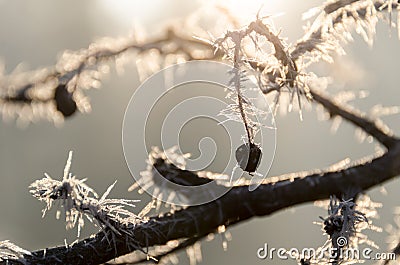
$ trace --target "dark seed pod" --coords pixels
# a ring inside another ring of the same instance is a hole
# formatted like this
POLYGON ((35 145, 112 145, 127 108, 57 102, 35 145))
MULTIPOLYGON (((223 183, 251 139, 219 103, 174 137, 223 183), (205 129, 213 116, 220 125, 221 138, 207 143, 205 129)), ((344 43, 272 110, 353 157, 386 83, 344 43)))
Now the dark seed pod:
POLYGON ((330 236, 331 236, 335 233, 337 233, 341 231, 343 226, 343 220, 342 216, 334 216, 329 218, 324 221, 324 229, 326 233, 330 236))
POLYGON ((259 146, 253 143, 245 143, 238 147, 236 150, 235 156, 240 168, 247 172, 251 173, 255 172, 261 160, 262 154, 262 152, 259 146))
POLYGON ((65 85, 58 85, 55 91, 55 97, 54 95, 57 110, 61 112, 62 113, 64 117, 68 117, 72 115, 76 112, 77 108, 76 102, 74 101, 73 97, 73 93, 70 93, 67 89, 65 85))
POLYGON ((303 258, 300 260, 300 264, 303 265, 311 265, 311 262, 308 260, 303 258))

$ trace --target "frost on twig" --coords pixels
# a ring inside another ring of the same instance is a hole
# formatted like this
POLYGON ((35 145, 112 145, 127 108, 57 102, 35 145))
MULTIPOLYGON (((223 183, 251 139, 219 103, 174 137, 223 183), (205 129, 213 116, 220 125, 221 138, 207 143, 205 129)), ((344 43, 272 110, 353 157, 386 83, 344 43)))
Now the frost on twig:
MULTIPOLYGON (((180 205, 195 201, 203 196, 212 197, 214 192, 221 189, 227 189, 227 184, 230 177, 226 175, 204 171, 193 172, 185 169, 186 165, 186 160, 191 154, 179 154, 177 145, 165 150, 161 150, 157 147, 153 147, 148 157, 146 170, 140 173, 140 178, 128 189, 131 191, 137 189, 140 194, 146 191, 152 194, 156 201, 156 210, 160 208, 162 202, 170 202, 178 200, 180 205), (191 186, 196 186, 198 189, 196 193, 189 189, 185 189, 191 186), (215 181, 215 185, 202 186, 215 181)), ((167 203, 168 206, 176 207, 167 203)))
MULTIPOLYGON (((385 229, 388 235, 389 235, 387 239, 388 247, 389 251, 393 254, 394 254, 396 260, 400 255, 400 207, 396 207, 394 211, 394 221, 395 225, 389 224, 385 229)), ((391 264, 391 259, 388 258, 383 264, 384 265, 391 264)), ((395 264, 395 262, 392 263, 395 264)))
MULTIPOLYGON (((332 99, 328 96, 321 92, 316 90, 312 90, 313 98, 319 103, 327 110, 330 118, 340 117, 345 119, 353 124, 359 128, 365 134, 367 134, 373 137, 387 148, 391 148, 395 146, 397 141, 397 138, 388 126, 379 119, 371 120, 367 117, 367 115, 354 108, 350 106, 339 103, 338 100, 332 99)), ((371 115, 374 118, 380 115, 384 115, 385 114, 383 110, 380 110, 375 116, 371 115)), ((388 113, 397 111, 396 107, 391 109, 388 113)), ((339 97, 340 101, 344 101, 346 100, 339 97)))
POLYGON ((156 38, 141 39, 139 31, 135 32, 135 36, 129 36, 121 38, 104 38, 90 44, 88 48, 75 51, 68 50, 64 51, 54 66, 30 71, 24 71, 17 69, 12 73, 6 75, 0 71, 0 115, 7 120, 16 119, 18 123, 22 125, 44 119, 59 124, 65 119, 78 112, 85 113, 92 111, 89 99, 85 94, 87 90, 100 87, 102 79, 110 72, 110 66, 114 63, 118 72, 122 72, 125 65, 134 57, 137 63, 140 77, 144 78, 153 72, 160 69, 160 64, 168 65, 188 60, 202 59, 214 57, 210 46, 189 36, 178 34, 172 27, 166 29, 166 33, 156 38))
MULTIPOLYGON (((224 43, 214 43, 221 50, 213 55, 211 45, 192 37, 208 38, 206 32, 218 34, 229 28, 237 28, 237 20, 225 10, 208 6, 207 12, 203 9, 190 15, 182 23, 186 28, 177 30, 174 26, 166 27, 163 34, 155 38, 142 38, 143 33, 136 29, 133 35, 115 39, 106 38, 93 42, 88 48, 75 51, 64 51, 54 66, 30 71, 17 70, 7 75, 0 72, 0 113, 5 120, 14 119, 22 125, 44 119, 58 124, 78 111, 84 113, 91 111, 89 99, 85 94, 88 89, 100 87, 103 77, 110 71, 110 67, 114 62, 118 73, 122 72, 123 66, 131 59, 135 57, 141 79, 168 65, 193 60, 220 60, 222 53, 231 58, 232 52, 232 42, 225 38, 219 39, 224 43), (214 27, 207 24, 206 29, 202 23, 205 13, 210 14, 211 11, 216 18, 214 27), (190 34, 182 34, 183 30, 190 34)), ((312 9, 304 18, 309 18, 319 14, 313 23, 306 28, 306 34, 293 45, 288 45, 264 18, 258 18, 243 29, 230 31, 226 35, 236 32, 240 38, 234 41, 243 41, 241 47, 242 59, 255 70, 261 88, 265 93, 276 92, 288 92, 290 101, 289 107, 291 110, 293 101, 297 101, 301 110, 300 94, 310 98, 308 86, 309 79, 315 79, 314 74, 304 70, 313 62, 322 60, 333 62, 332 53, 344 54, 342 44, 352 40, 352 29, 362 35, 368 43, 372 44, 378 19, 385 19, 382 11, 388 10, 390 26, 392 23, 392 16, 397 13, 397 27, 399 31, 399 3, 393 0, 344 0, 342 1, 327 1, 321 7, 312 9)), ((281 93, 276 93, 275 103, 278 104, 281 93)))
MULTIPOLYGON (((375 248, 380 248, 362 232, 367 229, 379 232, 383 229, 372 225, 370 218, 378 218, 376 208, 381 208, 383 204, 372 202, 368 195, 358 195, 357 203, 353 202, 353 198, 346 200, 339 200, 333 195, 328 202, 328 216, 325 218, 320 217, 323 222, 318 224, 322 225, 324 233, 328 236, 328 240, 323 246, 319 248, 317 257, 301 257, 309 262, 308 264, 352 264, 356 261, 357 257, 351 257, 345 254, 347 250, 358 249, 359 245, 366 244, 375 248)), ((317 202, 316 205, 326 206, 326 204, 317 202)))
POLYGON ((345 53, 342 45, 347 43, 353 40, 352 33, 353 30, 360 35, 370 45, 372 45, 376 31, 376 27, 378 20, 383 18, 382 10, 388 9, 389 13, 392 14, 392 7, 399 5, 393 1, 373 0, 345 0, 341 1, 327 1, 320 7, 312 9, 303 15, 303 19, 309 19, 318 14, 313 23, 306 28, 306 34, 295 44, 294 48, 291 52, 291 56, 297 61, 305 65, 322 60, 332 63, 333 61, 332 53, 336 53, 342 55, 345 53))
MULTIPOLYGON (((223 36, 216 39, 210 43, 218 50, 222 50, 226 57, 232 61, 233 65, 237 71, 244 70, 255 70, 251 73, 256 78, 259 88, 266 94, 273 92, 277 92, 277 96, 275 100, 275 107, 278 105, 280 92, 289 92, 291 100, 289 107, 290 109, 296 94, 299 107, 301 111, 301 96, 305 95, 307 99, 311 99, 307 82, 308 75, 301 71, 291 56, 289 50, 288 44, 281 38, 272 25, 265 22, 265 19, 257 17, 257 19, 241 29, 226 32, 223 36)), ((242 79, 242 74, 238 76, 242 79)), ((240 79, 237 78, 232 81, 240 79)))
MULTIPOLYGON (((398 165, 400 149, 395 148, 376 158, 357 162, 350 166, 334 171, 299 173, 292 173, 292 179, 286 178, 273 183, 266 183, 250 192, 247 186, 241 186, 233 187, 230 192, 216 200, 209 203, 190 207, 162 215, 152 217, 131 227, 139 246, 144 248, 163 245, 172 240, 207 235, 222 225, 228 227, 257 216, 266 216, 274 213, 279 210, 307 202, 328 198, 330 194, 342 195, 350 187, 354 187, 358 191, 365 190, 398 176, 400 169, 398 165)), ((91 237, 76 243, 66 250, 65 247, 54 247, 33 252, 33 260, 43 260, 43 255, 46 251, 46 261, 52 254, 51 264, 70 264, 71 260, 80 261, 73 264, 87 264, 86 258, 92 256, 96 263, 106 262, 116 257, 132 252, 131 237, 127 238, 126 234, 117 235, 113 233, 117 239, 118 253, 114 252, 105 238, 103 232, 99 232, 95 237, 91 237)), ((364 208, 354 210, 361 212, 369 219, 369 214, 374 213, 373 208, 377 205, 363 206, 358 199, 356 204, 364 208)), ((358 224, 365 226, 365 221, 358 224)), ((366 200, 366 205, 370 204, 366 200)), ((19 264, 14 262, 10 264, 19 264)))
MULTIPOLYGON (((81 229, 84 225, 84 217, 104 232, 110 231, 113 239, 115 234, 120 236, 125 235, 129 244, 134 244, 134 238, 131 232, 132 228, 137 224, 146 221, 143 217, 136 215, 124 207, 135 207, 134 203, 138 200, 116 199, 108 199, 107 197, 116 183, 112 184, 103 195, 99 198, 94 190, 84 183, 86 179, 79 179, 74 176, 70 172, 72 152, 70 152, 64 171, 64 175, 62 181, 52 179, 47 173, 45 178, 36 181, 30 185, 30 193, 39 200, 44 201, 46 205, 43 211, 43 216, 50 209, 55 201, 60 201, 65 215, 66 224, 66 228, 70 229, 76 226, 78 227, 78 238, 81 229)), ((56 216, 60 216, 60 211, 58 211, 56 216)))
POLYGON ((33 255, 28 251, 12 243, 7 240, 3 241, 0 241, 0 262, 7 261, 11 260, 20 262, 20 264, 27 264, 24 257, 26 255, 28 256, 33 255))

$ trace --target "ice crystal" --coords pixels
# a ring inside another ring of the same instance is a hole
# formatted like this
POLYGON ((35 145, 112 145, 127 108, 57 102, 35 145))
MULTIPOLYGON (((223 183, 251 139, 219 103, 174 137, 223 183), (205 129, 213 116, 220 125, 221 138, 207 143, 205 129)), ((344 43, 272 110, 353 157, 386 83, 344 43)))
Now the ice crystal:
MULTIPOLYGON (((289 51, 289 45, 281 38, 274 28, 271 23, 267 23, 263 18, 258 18, 242 29, 228 31, 221 37, 215 39, 211 43, 217 50, 221 50, 232 63, 236 70, 231 81, 234 85, 238 99, 237 105, 241 113, 240 98, 243 94, 239 89, 242 89, 240 81, 244 81, 242 71, 246 69, 257 70, 253 74, 258 83, 259 88, 266 94, 273 92, 278 92, 275 106, 279 101, 279 96, 281 92, 285 91, 290 93, 291 97, 290 104, 294 102, 295 94, 299 107, 301 111, 301 96, 305 95, 308 99, 312 99, 308 85, 308 74, 300 71, 295 61, 292 57, 289 51)), ((246 123, 244 115, 241 114, 244 123, 246 123)))
POLYGON ((152 151, 148 155, 146 170, 140 173, 140 177, 136 181, 129 189, 129 191, 137 189, 140 194, 146 191, 153 195, 156 210, 159 210, 163 202, 166 202, 166 206, 171 207, 173 211, 177 206, 173 203, 178 199, 180 205, 185 205, 197 200, 203 196, 210 197, 213 192, 213 188, 221 188, 225 189, 228 184, 229 176, 222 174, 214 173, 207 171, 202 171, 194 172, 185 169, 186 163, 186 159, 190 157, 190 154, 181 154, 178 150, 177 145, 163 151, 156 147, 152 147, 152 151), (211 182, 216 180, 216 185, 209 186, 200 189, 197 193, 193 193, 190 189, 185 189, 185 187, 194 186, 200 187, 211 182))
MULTIPOLYGON (((65 214, 66 228, 70 229, 77 226, 78 230, 78 238, 81 229, 84 225, 84 217, 101 229, 109 228, 114 233, 118 234, 125 233, 129 235, 129 231, 128 227, 133 226, 137 223, 142 221, 142 218, 127 210, 125 207, 134 207, 137 200, 117 199, 106 199, 116 182, 110 186, 103 195, 99 198, 96 192, 85 183, 86 179, 79 179, 72 175, 70 171, 72 156, 72 152, 70 152, 65 168, 62 181, 52 179, 49 175, 45 174, 45 178, 36 181, 30 185, 30 193, 39 200, 43 201, 47 204, 43 210, 43 217, 52 206, 53 202, 60 201, 65 214)), ((61 213, 58 211, 57 216, 61 213)))
POLYGON ((375 248, 379 247, 361 231, 368 229, 379 232, 381 232, 381 228, 372 225, 371 218, 377 218, 377 212, 376 208, 381 208, 383 204, 372 202, 368 195, 358 195, 357 203, 353 202, 353 199, 343 200, 339 200, 333 195, 329 201, 328 204, 319 202, 315 204, 322 206, 328 206, 328 217, 322 218, 323 222, 318 224, 322 225, 324 233, 328 236, 328 240, 323 246, 318 249, 318 258, 312 257, 301 257, 311 264, 352 264, 358 262, 352 258, 342 254, 348 249, 357 249, 362 244, 366 244, 375 248), (332 253, 326 253, 327 247, 331 247, 334 252, 332 253))
POLYGON ((28 256, 33 255, 28 251, 14 244, 7 240, 3 241, 0 241, 0 262, 6 262, 8 265, 7 261, 11 260, 15 260, 21 263, 22 264, 28 264, 25 259, 25 256, 28 256))
MULTIPOLYGON (((398 206, 394 211, 394 225, 390 224, 386 227, 386 230, 389 235, 387 239, 388 247, 390 251, 396 255, 397 258, 400 254, 400 209, 398 206)), ((390 264, 390 260, 386 260, 384 264, 390 264)))

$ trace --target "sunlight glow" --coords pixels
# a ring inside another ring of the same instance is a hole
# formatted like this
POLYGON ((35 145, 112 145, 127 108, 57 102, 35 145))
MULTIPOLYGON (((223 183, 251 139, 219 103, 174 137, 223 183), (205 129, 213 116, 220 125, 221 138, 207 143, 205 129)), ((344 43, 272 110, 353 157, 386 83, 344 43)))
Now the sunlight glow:
POLYGON ((226 8, 231 14, 237 18, 240 23, 246 24, 255 19, 258 13, 261 17, 266 16, 274 16, 282 11, 277 10, 279 9, 279 1, 275 0, 249 0, 245 1, 231 0, 226 1, 218 0, 214 0, 215 4, 222 7, 226 8))
POLYGON ((151 13, 155 8, 159 2, 159 0, 151 1, 141 1, 121 0, 117 1, 109 0, 100 0, 100 5, 109 12, 122 22, 127 23, 132 23, 139 20, 142 24, 146 22, 146 18, 150 16, 151 13))
POLYGON ((227 1, 218 1, 218 3, 223 4, 228 7, 229 7, 230 10, 236 14, 240 14, 250 16, 254 18, 257 14, 257 13, 260 9, 265 12, 266 11, 270 10, 275 3, 273 3, 277 1, 254 0, 241 1, 235 0, 231 0, 227 1))
POLYGON ((132 23, 135 21, 144 24, 151 23, 157 17, 157 21, 163 18, 168 17, 172 18, 177 17, 184 17, 195 11, 196 7, 207 6, 217 6, 225 8, 234 16, 238 16, 242 23, 255 18, 259 10, 262 10, 261 15, 272 15, 276 14, 279 1, 275 0, 249 0, 245 1, 235 0, 220 0, 194 1, 189 4, 180 0, 172 0, 166 4, 166 2, 160 0, 142 1, 121 0, 117 2, 110 0, 101 0, 100 2, 102 6, 119 20, 124 23, 132 23))

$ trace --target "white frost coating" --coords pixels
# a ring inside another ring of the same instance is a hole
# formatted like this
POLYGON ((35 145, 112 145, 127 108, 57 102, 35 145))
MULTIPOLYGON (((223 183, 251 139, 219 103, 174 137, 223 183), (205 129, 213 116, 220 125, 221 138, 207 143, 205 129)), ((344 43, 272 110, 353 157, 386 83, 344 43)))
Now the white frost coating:
POLYGON ((0 241, 0 261, 14 260, 18 260, 24 264, 26 264, 26 262, 24 258, 24 256, 28 256, 33 255, 28 251, 12 243, 8 240, 4 240, 6 241, 0 241))
POLYGON ((129 231, 129 227, 143 221, 142 218, 127 210, 126 207, 133 208, 138 200, 116 199, 106 199, 110 193, 116 182, 109 186, 99 200, 96 191, 84 183, 87 179, 78 179, 70 173, 72 157, 72 152, 69 152, 68 160, 64 169, 64 175, 61 181, 52 179, 49 175, 45 174, 44 178, 36 181, 30 185, 30 193, 39 200, 44 201, 46 205, 43 211, 43 216, 52 207, 52 203, 57 200, 62 201, 61 205, 65 214, 66 228, 70 229, 77 226, 79 238, 81 229, 84 225, 84 217, 100 229, 110 228, 115 234, 125 234, 129 237, 132 237, 129 231))

